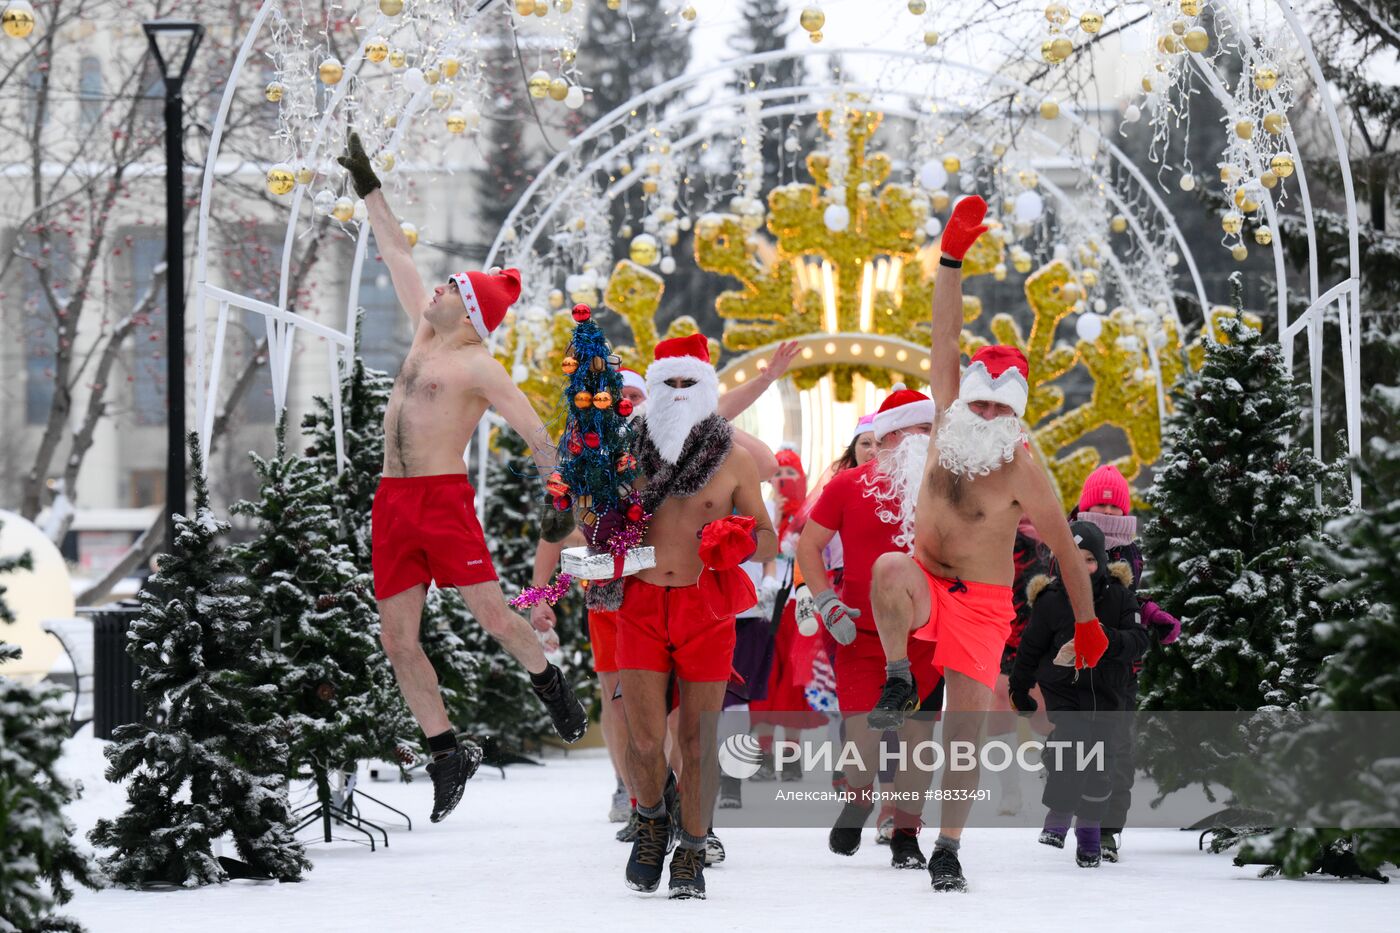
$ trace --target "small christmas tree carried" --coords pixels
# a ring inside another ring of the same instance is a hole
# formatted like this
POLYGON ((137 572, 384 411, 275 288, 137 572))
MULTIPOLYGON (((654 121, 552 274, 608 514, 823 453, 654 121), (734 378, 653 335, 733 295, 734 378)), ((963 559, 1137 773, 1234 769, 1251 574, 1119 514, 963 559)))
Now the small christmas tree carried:
POLYGON ((633 406, 621 394, 620 360, 611 350, 588 305, 578 304, 572 311, 577 325, 560 367, 567 378, 561 401, 568 417, 559 446, 558 467, 546 483, 546 494, 558 510, 574 509, 589 546, 564 550, 562 575, 552 587, 528 589, 511 603, 523 609, 543 599, 553 602, 563 594, 571 578, 608 581, 654 566, 654 551, 641 545, 650 516, 643 510, 638 493, 631 487, 637 476, 637 461, 630 448, 633 434, 628 421, 633 406))
POLYGON ((141 612, 128 633, 127 651, 142 672, 135 686, 145 708, 145 721, 120 727, 106 751, 108 781, 128 783, 128 810, 114 820, 100 819, 90 837, 95 844, 116 850, 103 861, 112 881, 124 887, 167 885, 191 887, 227 881, 230 874, 212 852, 213 843, 228 832, 249 874, 287 881, 299 880, 309 864, 295 836, 287 799, 285 725, 277 711, 276 688, 270 683, 273 664, 255 621, 254 601, 237 566, 218 539, 229 527, 212 514, 197 436, 191 432, 188 443, 195 494, 194 516, 175 516, 175 541, 140 594, 141 612))
MULTIPOLYGON (((102 886, 101 874, 93 860, 72 844, 73 826, 63 815, 63 809, 77 797, 77 788, 57 773, 57 766, 68 731, 68 711, 56 688, 32 686, 0 674, 0 930, 47 931, 82 931, 82 927, 72 919, 52 914, 53 909, 68 902, 73 894, 66 877, 93 889, 102 886)), ((0 558, 0 634, 13 617, 4 599, 3 575, 32 566, 30 554, 0 558)), ((19 657, 20 649, 0 639, 0 664, 19 657)))

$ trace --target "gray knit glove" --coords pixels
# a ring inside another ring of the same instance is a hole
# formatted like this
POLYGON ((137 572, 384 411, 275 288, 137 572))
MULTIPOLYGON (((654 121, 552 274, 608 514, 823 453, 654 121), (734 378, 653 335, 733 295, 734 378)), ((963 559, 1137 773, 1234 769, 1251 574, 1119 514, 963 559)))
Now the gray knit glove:
POLYGON ((828 631, 839 644, 848 645, 856 640, 857 631, 854 620, 860 617, 862 613, 847 606, 837 595, 834 589, 828 589, 815 597, 818 613, 828 631))

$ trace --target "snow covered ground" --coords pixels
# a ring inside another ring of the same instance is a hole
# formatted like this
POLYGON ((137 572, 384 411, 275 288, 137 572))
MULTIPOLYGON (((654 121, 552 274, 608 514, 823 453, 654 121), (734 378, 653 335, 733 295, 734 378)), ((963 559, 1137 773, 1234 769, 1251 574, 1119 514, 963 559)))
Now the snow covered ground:
MULTIPOLYGON (((887 849, 873 845, 873 829, 854 859, 828 853, 823 829, 730 829, 722 834, 729 859, 706 873, 710 896, 706 902, 668 902, 662 894, 644 896, 628 891, 621 880, 628 848, 612 839, 618 825, 605 822, 613 775, 602 752, 548 758, 546 766, 479 772, 458 810, 442 825, 427 823, 431 792, 425 778, 409 784, 365 782, 362 788, 414 816, 414 830, 390 829, 390 847, 375 852, 349 841, 309 846, 315 867, 300 884, 270 885, 236 882, 219 887, 177 892, 81 891, 66 910, 95 933, 221 933, 227 931, 333 930, 343 933, 424 929, 441 922, 454 930, 680 931, 893 929, 910 930, 1009 930, 1085 921, 1122 924, 1122 931, 1199 929, 1232 921, 1267 930, 1394 930, 1400 884, 1257 878, 1254 870, 1233 867, 1229 856, 1198 853, 1195 834, 1168 830, 1130 831, 1121 863, 1090 870, 1075 867, 1072 852, 1039 846, 1031 829, 969 829, 961 859, 973 890, 963 895, 934 895, 926 873, 889 868, 887 849)), ((117 813, 125 795, 102 779, 102 743, 82 736, 69 743, 65 771, 84 782, 86 792, 69 813, 84 835, 100 815, 117 813)))

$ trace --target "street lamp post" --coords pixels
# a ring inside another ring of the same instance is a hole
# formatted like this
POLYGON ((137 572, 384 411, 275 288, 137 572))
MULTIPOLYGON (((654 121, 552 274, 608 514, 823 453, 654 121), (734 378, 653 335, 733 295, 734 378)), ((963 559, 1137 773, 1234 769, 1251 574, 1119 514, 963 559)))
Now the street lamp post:
POLYGON ((167 348, 167 396, 166 541, 167 549, 175 544, 173 515, 186 510, 184 292, 183 116, 182 87, 204 33, 203 25, 190 21, 156 20, 143 23, 150 50, 161 72, 165 93, 166 154, 167 304, 166 314, 167 348))

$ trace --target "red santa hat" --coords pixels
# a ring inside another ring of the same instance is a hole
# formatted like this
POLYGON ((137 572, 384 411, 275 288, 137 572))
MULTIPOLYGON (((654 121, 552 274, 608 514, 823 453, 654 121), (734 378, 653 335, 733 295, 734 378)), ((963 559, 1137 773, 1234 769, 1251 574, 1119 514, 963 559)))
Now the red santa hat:
POLYGON ((634 370, 626 367, 620 367, 619 370, 624 388, 633 388, 646 394, 646 383, 645 378, 634 370))
POLYGON ((909 389, 901 383, 895 385, 880 407, 873 420, 873 430, 877 443, 887 434, 897 430, 922 424, 931 426, 936 418, 937 410, 935 403, 925 394, 909 389))
POLYGON ((503 270, 493 270, 489 273, 470 271, 455 274, 449 277, 457 286, 469 318, 483 341, 488 340, 491 334, 500 324, 509 308, 519 297, 521 290, 521 278, 518 269, 510 268, 503 270))
POLYGON ((1028 399, 1028 363, 1020 350, 1014 347, 1001 345, 989 345, 975 353, 961 378, 959 397, 963 402, 984 401, 1009 405, 1019 418, 1024 415, 1028 399))
POLYGON ((717 375, 711 363, 707 338, 701 333, 663 340, 655 346, 654 361, 647 369, 645 390, 650 397, 653 393, 653 389, 671 379, 679 378, 692 379, 699 383, 707 383, 717 391, 718 383, 717 375))

